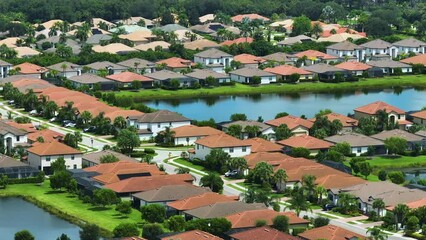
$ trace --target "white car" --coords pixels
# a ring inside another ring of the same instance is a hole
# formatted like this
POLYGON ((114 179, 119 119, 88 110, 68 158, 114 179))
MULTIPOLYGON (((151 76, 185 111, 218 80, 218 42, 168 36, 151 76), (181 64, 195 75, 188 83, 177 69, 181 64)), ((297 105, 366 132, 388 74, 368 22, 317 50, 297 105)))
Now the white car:
POLYGON ((227 177, 233 177, 237 175, 238 175, 238 171, 236 170, 231 170, 233 171, 229 171, 224 174, 226 178, 227 177))
POLYGON ((67 123, 63 126, 67 128, 73 127, 72 128, 76 126, 76 124, 72 122, 68 122, 70 123, 67 123))

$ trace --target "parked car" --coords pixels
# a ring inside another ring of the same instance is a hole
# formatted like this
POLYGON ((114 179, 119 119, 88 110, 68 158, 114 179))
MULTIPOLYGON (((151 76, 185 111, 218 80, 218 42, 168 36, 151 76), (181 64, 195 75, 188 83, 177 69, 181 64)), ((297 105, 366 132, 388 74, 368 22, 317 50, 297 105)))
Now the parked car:
POLYGON ((8 103, 10 105, 12 105, 16 102, 13 100, 9 100, 8 103))
POLYGON ((96 126, 90 126, 85 128, 84 127, 83 132, 94 132, 96 130, 96 126))
POLYGON ((325 211, 329 211, 336 207, 336 205, 329 203, 331 204, 326 204, 323 206, 323 210, 325 211))
POLYGON ((70 120, 65 120, 62 122, 62 126, 64 127, 68 127, 66 128, 71 127, 75 127, 76 125, 77 124, 70 120))
POLYGON ((37 110, 32 110, 28 113, 32 116, 34 116, 38 114, 37 110))
POLYGON ((232 170, 229 171, 225 173, 225 177, 234 177, 238 175, 238 171, 236 170, 234 170, 230 171, 232 170))
POLYGON ((57 117, 52 117, 54 118, 49 119, 49 122, 56 122, 58 120, 57 117))

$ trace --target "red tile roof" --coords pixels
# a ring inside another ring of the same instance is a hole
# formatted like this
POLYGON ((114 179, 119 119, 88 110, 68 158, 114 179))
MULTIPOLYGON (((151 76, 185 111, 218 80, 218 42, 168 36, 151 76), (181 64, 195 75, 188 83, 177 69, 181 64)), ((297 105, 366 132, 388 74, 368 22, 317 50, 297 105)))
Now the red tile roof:
POLYGON ((385 110, 387 113, 394 112, 398 114, 405 114, 405 111, 393 106, 381 101, 377 101, 357 108, 353 110, 359 112, 360 112, 372 115, 374 115, 380 110, 385 110))
POLYGON ((44 142, 48 142, 57 141, 63 138, 64 136, 64 135, 55 131, 48 129, 44 129, 42 130, 30 133, 27 137, 29 141, 36 142, 39 137, 42 137, 44 141, 44 142))
POLYGON ((283 124, 286 124, 289 129, 292 130, 300 126, 302 126, 309 129, 313 126, 313 123, 312 122, 302 118, 290 115, 275 119, 265 122, 267 124, 272 126, 277 127, 283 124))
POLYGON ((232 40, 228 40, 221 43, 220 45, 225 46, 229 46, 233 44, 238 44, 236 45, 243 43, 251 43, 253 42, 253 38, 249 37, 246 38, 244 37, 240 38, 239 38, 232 40))
POLYGON ((319 51, 313 50, 308 50, 294 54, 296 56, 299 58, 301 58, 305 56, 309 59, 325 59, 323 60, 337 59, 338 57, 330 55, 327 54, 319 51))
POLYGON ((194 63, 189 60, 184 59, 176 57, 172 57, 172 58, 165 59, 157 62, 155 63, 161 65, 161 64, 165 64, 170 68, 187 68, 192 66, 195 65, 194 63))
POLYGON ((26 150, 29 152, 39 156, 43 156, 62 155, 66 155, 81 154, 81 152, 80 151, 62 143, 55 141, 51 141, 53 142, 40 143, 35 146, 28 149, 26 150))
POLYGON ((187 125, 178 127, 172 129, 175 133, 175 138, 178 137, 191 137, 206 136, 220 134, 223 132, 221 131, 211 127, 206 126, 204 127, 200 127, 193 125, 187 125))
POLYGON ((190 197, 176 201, 166 204, 170 207, 175 209, 181 211, 189 210, 201 207, 220 202, 227 202, 238 201, 239 197, 237 196, 227 196, 220 194, 212 192, 208 192, 200 195, 190 197))
POLYGON ((106 78, 123 83, 130 83, 134 81, 149 82, 153 81, 151 78, 138 74, 131 72, 122 72, 117 74, 106 76, 106 78))
POLYGON ((248 18, 250 20, 259 19, 265 21, 269 21, 270 19, 266 17, 262 16, 258 14, 242 14, 234 16, 231 18, 233 22, 242 22, 244 18, 248 18))
POLYGON ((13 127, 24 130, 29 133, 33 133, 37 131, 37 130, 32 123, 23 124, 17 123, 13 121, 9 121, 5 123, 13 127))
POLYGON ((266 60, 260 57, 255 56, 251 54, 240 54, 235 56, 234 57, 234 61, 237 61, 242 63, 243 64, 257 64, 261 63, 266 62, 266 60))
POLYGON ((359 32, 355 30, 347 28, 341 27, 342 28, 335 29, 336 33, 331 33, 331 30, 326 30, 320 35, 323 37, 327 37, 331 36, 335 34, 347 33, 352 34, 357 34, 366 37, 366 33, 364 32, 359 32))
POLYGON ((412 117, 423 119, 426 119, 426 110, 422 110, 424 111, 421 111, 411 114, 412 117))
POLYGON ((269 227, 264 226, 264 227, 253 228, 243 231, 231 234, 230 236, 234 239, 237 240, 299 240, 299 238, 277 230, 269 227))
POLYGON ((426 66, 426 54, 420 54, 418 55, 401 60, 399 61, 401 62, 409 64, 421 64, 426 66))
POLYGON ((145 163, 134 162, 126 161, 120 159, 120 161, 112 163, 103 163, 89 167, 85 168, 84 167, 84 171, 89 172, 96 172, 101 174, 112 173, 123 170, 132 169, 144 168, 144 170, 146 166, 150 166, 149 164, 145 163))
POLYGON ((351 71, 364 71, 369 69, 373 67, 372 66, 359 62, 354 62, 350 61, 352 62, 345 62, 335 65, 335 67, 346 70, 351 71))
POLYGON ((250 138, 243 140, 243 141, 251 145, 251 153, 262 152, 281 152, 283 147, 270 141, 266 140, 262 138, 250 138))
POLYGON ((293 158, 285 154, 278 152, 258 152, 256 153, 252 153, 244 157, 246 160, 250 169, 255 167, 256 164, 260 162, 266 162, 272 165, 274 164, 272 163, 276 163, 288 158, 293 158))
POLYGON ((229 135, 225 133, 219 133, 221 134, 212 135, 204 137, 195 141, 196 144, 202 145, 211 148, 232 147, 246 146, 250 146, 250 144, 244 141, 229 135))
POLYGON ((39 74, 44 73, 48 71, 48 69, 31 63, 26 62, 21 64, 20 64, 13 67, 13 69, 18 69, 19 67, 19 73, 24 74, 39 74))
POLYGON ((277 216, 288 216, 290 225, 303 224, 309 224, 309 221, 299 217, 293 212, 277 212, 273 210, 269 209, 260 209, 258 210, 250 210, 242 212, 227 216, 226 219, 231 222, 233 228, 245 228, 256 227, 256 220, 265 220, 267 225, 273 225, 273 219, 277 216))
POLYGON ((161 238, 161 240, 222 240, 222 238, 218 237, 206 232, 199 230, 191 230, 193 231, 188 231, 171 235, 161 238))
POLYGON ((298 235, 301 237, 305 239, 312 240, 320 239, 337 240, 347 240, 352 238, 365 239, 366 239, 366 237, 339 227, 332 225, 327 225, 325 226, 308 230, 298 235))
POLYGON ((313 73, 303 69, 288 65, 281 65, 272 68, 268 68, 264 69, 264 71, 272 73, 283 76, 289 76, 293 74, 308 75, 312 75, 313 73))
POLYGON ((293 136, 287 139, 277 142, 278 144, 289 147, 294 148, 302 147, 310 150, 323 149, 327 149, 334 145, 334 144, 331 143, 311 136, 306 135, 303 135, 299 136, 293 136))
MULTIPOLYGON (((341 114, 335 113, 330 113, 325 115, 329 121, 333 122, 334 120, 338 120, 342 123, 343 127, 354 127, 358 126, 358 120, 351 118, 341 114)), ((316 119, 314 118, 308 120, 315 122, 316 119)))

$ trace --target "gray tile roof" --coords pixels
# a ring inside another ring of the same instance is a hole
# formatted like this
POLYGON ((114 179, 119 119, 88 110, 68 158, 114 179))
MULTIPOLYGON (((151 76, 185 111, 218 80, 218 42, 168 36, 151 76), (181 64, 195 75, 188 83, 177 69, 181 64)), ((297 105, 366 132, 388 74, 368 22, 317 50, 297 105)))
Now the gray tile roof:
POLYGON ((83 84, 91 84, 100 83, 109 82, 113 83, 113 81, 107 79, 94 74, 86 73, 78 76, 69 77, 68 79, 71 81, 83 84))
POLYGON ((161 30, 167 32, 173 32, 179 30, 189 30, 189 29, 185 27, 178 24, 168 24, 166 25, 158 28, 161 30))
POLYGON ((168 70, 160 70, 162 71, 157 71, 152 73, 148 73, 144 75, 146 76, 153 79, 163 81, 161 80, 178 79, 182 79, 187 78, 186 76, 179 73, 168 70))
POLYGON ((166 110, 161 110, 151 113, 146 113, 142 115, 134 116, 129 116, 130 119, 133 119, 141 123, 154 123, 171 122, 190 121, 190 119, 183 116, 175 112, 173 112, 166 110))
POLYGON ((108 61, 103 61, 99 62, 95 62, 87 65, 85 66, 95 70, 105 69, 109 68, 116 69, 121 69, 126 70, 126 67, 113 63, 112 63, 108 61))
POLYGON ((241 212, 251 210, 264 209, 268 209, 265 205, 261 203, 254 203, 250 204, 239 201, 234 202, 222 202, 190 210, 185 211, 184 213, 192 216, 198 218, 205 219, 225 217, 229 215, 235 214, 241 212))
POLYGON ((422 137, 426 137, 426 130, 421 130, 417 132, 414 134, 421 136, 422 137))
POLYGON ((27 134, 27 131, 23 130, 24 129, 19 129, 8 124, 4 121, 0 121, 0 135, 6 135, 4 134, 10 133, 16 136, 23 136, 27 134))
POLYGON ((383 68, 407 68, 411 67, 410 65, 400 62, 391 60, 389 59, 385 59, 381 60, 373 60, 366 63, 366 64, 374 67, 383 68))
POLYGON ((382 141, 375 139, 371 137, 367 136, 357 133, 352 132, 349 132, 345 133, 339 134, 325 138, 324 140, 334 143, 344 143, 344 142, 348 143, 351 147, 355 147, 376 146, 383 146, 384 144, 382 141))
POLYGON ((344 41, 342 42, 336 43, 331 45, 327 47, 327 49, 331 49, 345 51, 353 51, 358 49, 362 49, 363 48, 355 44, 348 41, 344 41))
POLYGON ((384 131, 377 134, 371 135, 370 137, 378 139, 383 141, 389 138, 393 137, 397 137, 402 138, 408 141, 409 142, 415 142, 422 141, 424 138, 420 136, 403 130, 397 129, 392 129, 394 130, 384 131))
POLYGON ((308 41, 312 41, 316 42, 316 40, 312 38, 305 35, 297 35, 299 36, 291 37, 290 37, 277 43, 277 45, 292 45, 298 43, 306 42, 308 41))
POLYGON ((65 70, 66 72, 70 72, 77 71, 82 68, 80 67, 82 66, 73 63, 67 62, 62 62, 46 67, 49 69, 56 70, 60 72, 63 72, 64 70, 62 67, 63 63, 64 64, 67 66, 65 70))
POLYGON ((242 127, 243 131, 246 126, 258 126, 260 131, 263 131, 272 127, 264 123, 256 121, 252 121, 248 120, 250 121, 236 121, 227 123, 220 125, 223 127, 228 128, 232 125, 239 125, 242 127))
POLYGON ((121 161, 125 160, 123 161, 139 162, 139 161, 133 158, 127 156, 123 154, 110 150, 102 150, 102 151, 85 154, 82 157, 83 160, 86 160, 92 162, 96 164, 100 164, 100 161, 101 157, 108 155, 114 155, 121 161))
POLYGON ((281 52, 276 52, 278 53, 272 53, 274 54, 267 55, 263 57, 262 58, 266 60, 280 62, 290 62, 294 61, 291 59, 297 59, 297 57, 293 55, 281 52))
POLYGON ((11 66, 13 65, 5 61, 1 60, 0 61, 0 66, 11 66))
POLYGON ((0 168, 16 167, 25 166, 29 166, 29 165, 22 162, 20 162, 20 161, 5 155, 1 154, 0 155, 0 168))
POLYGON ((103 34, 96 34, 91 36, 86 40, 86 44, 92 44, 92 45, 96 44, 100 44, 101 41, 108 41, 112 39, 112 37, 111 35, 103 34))
POLYGON ((404 39, 399 41, 392 44, 394 46, 411 47, 419 47, 426 46, 426 43, 424 42, 411 37, 411 38, 404 39))
POLYGON ((215 58, 228 57, 232 57, 232 55, 215 48, 212 48, 198 53, 194 55, 194 57, 209 58, 215 58))
POLYGON ((345 70, 339 68, 323 63, 317 63, 319 64, 315 64, 308 66, 303 66, 302 68, 308 71, 316 73, 320 73, 335 72, 344 72, 345 70))
POLYGON ((194 71, 185 75, 189 77, 197 79, 201 79, 203 80, 210 76, 215 78, 216 79, 229 79, 229 75, 221 73, 216 72, 211 70, 205 69, 194 69, 194 71))
POLYGON ((207 192, 211 192, 210 188, 199 187, 188 184, 183 185, 164 186, 157 189, 152 190, 133 194, 133 197, 143 200, 147 202, 166 202, 178 200, 185 198, 202 194, 207 192))
POLYGON ((146 68, 150 68, 155 67, 155 63, 143 59, 135 58, 131 58, 133 59, 124 60, 126 61, 119 62, 116 64, 124 66, 128 68, 135 68, 135 63, 136 63, 140 64, 136 67, 139 69, 146 68))
POLYGON ((247 77, 260 76, 258 77, 269 76, 275 76, 275 74, 268 72, 255 68, 245 67, 247 68, 243 68, 232 71, 229 73, 232 74, 247 77))
POLYGON ((386 49, 392 46, 392 44, 388 42, 384 41, 380 39, 375 39, 377 40, 370 41, 366 43, 359 45, 364 48, 377 49, 386 49))

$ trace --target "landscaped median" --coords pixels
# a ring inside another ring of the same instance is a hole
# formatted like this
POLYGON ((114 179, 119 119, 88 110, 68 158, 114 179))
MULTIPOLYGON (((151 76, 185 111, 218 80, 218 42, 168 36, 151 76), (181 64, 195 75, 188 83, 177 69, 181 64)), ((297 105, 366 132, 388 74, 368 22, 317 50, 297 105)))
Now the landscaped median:
POLYGON ((191 89, 184 89, 175 91, 160 89, 156 89, 150 90, 146 89, 139 91, 121 91, 116 93, 117 98, 127 96, 134 98, 135 102, 152 100, 157 99, 167 99, 188 98, 227 95, 251 94, 270 93, 286 93, 291 94, 305 92, 327 92, 352 90, 375 89, 380 89, 396 87, 426 87, 426 77, 423 75, 406 75, 404 76, 398 76, 369 79, 362 79, 357 82, 328 83, 318 82, 311 82, 295 84, 273 84, 257 86, 253 86, 236 83, 235 86, 224 86, 213 88, 191 89))
POLYGON ((50 187, 50 181, 46 181, 41 185, 39 186, 35 184, 20 184, 8 185, 6 189, 0 189, 0 197, 21 197, 27 201, 31 202, 49 212, 77 225, 81 226, 86 223, 90 223, 98 225, 102 231, 102 235, 106 237, 111 237, 113 229, 122 222, 137 223, 141 223, 142 221, 140 212, 134 209, 132 211, 127 217, 123 217, 119 212, 115 211, 113 207, 107 208, 96 207, 91 204, 82 202, 76 195, 63 192, 53 191, 50 187))

